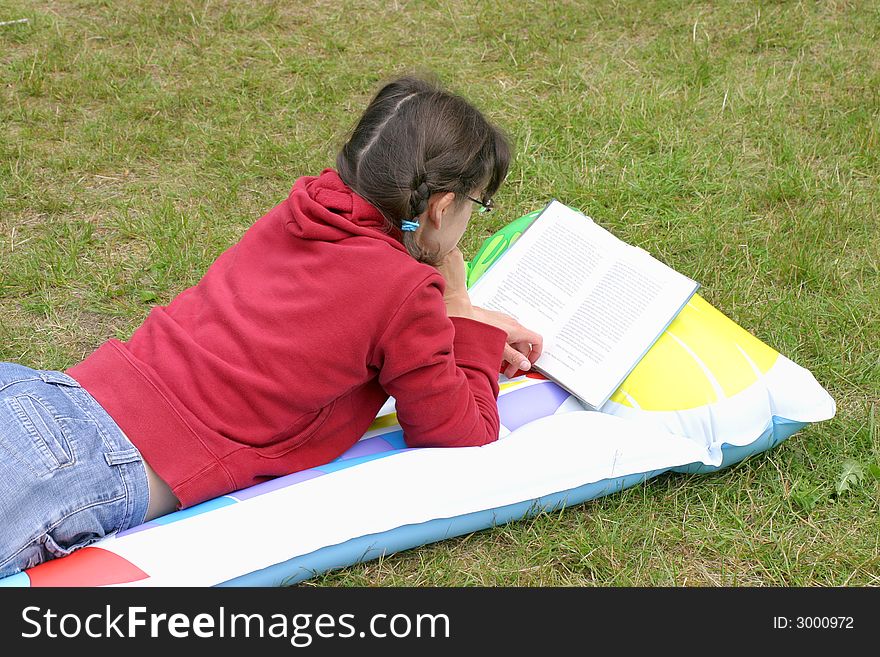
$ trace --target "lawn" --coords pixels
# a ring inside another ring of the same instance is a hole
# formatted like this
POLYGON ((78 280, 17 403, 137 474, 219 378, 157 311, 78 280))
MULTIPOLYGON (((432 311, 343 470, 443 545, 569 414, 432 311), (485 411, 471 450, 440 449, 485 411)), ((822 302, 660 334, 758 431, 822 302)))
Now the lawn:
POLYGON ((880 586, 880 419, 880 56, 880 5, 875 2, 645 2, 255 2, 203 1, 148 2, 0 0, 0 22, 29 19, 0 27, 0 360, 53 369, 69 368, 111 336, 126 340, 155 304, 164 304, 198 280, 208 265, 254 221, 286 196, 294 180, 332 165, 345 134, 381 81, 403 71, 432 71, 506 129, 516 145, 516 159, 491 215, 476 215, 463 245, 467 257, 497 228, 555 197, 583 210, 622 239, 635 243, 702 284, 700 295, 750 332, 813 373, 838 404, 836 418, 806 428, 775 449, 712 475, 667 474, 611 496, 318 576, 302 585, 880 586))

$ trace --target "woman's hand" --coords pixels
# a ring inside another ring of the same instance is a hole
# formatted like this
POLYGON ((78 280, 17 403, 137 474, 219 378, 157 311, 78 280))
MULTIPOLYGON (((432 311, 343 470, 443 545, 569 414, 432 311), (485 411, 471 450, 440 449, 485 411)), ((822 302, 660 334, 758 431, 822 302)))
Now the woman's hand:
POLYGON ((456 316, 474 318, 474 310, 467 289, 467 276, 465 263, 462 252, 456 247, 442 259, 437 268, 446 281, 444 296, 448 317, 456 316))
POLYGON ((503 360, 508 365, 504 370, 505 377, 512 378, 518 370, 528 371, 541 355, 543 346, 543 339, 541 335, 524 327, 514 318, 503 313, 478 307, 472 306, 473 318, 501 329, 507 332, 507 344, 504 351, 503 360))

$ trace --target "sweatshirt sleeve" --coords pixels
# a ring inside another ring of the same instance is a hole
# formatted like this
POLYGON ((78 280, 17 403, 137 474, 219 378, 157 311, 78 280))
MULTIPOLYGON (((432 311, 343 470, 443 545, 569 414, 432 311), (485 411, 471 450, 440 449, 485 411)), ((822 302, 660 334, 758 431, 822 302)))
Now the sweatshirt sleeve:
POLYGON ((379 381, 387 393, 395 398, 398 421, 403 429, 406 443, 412 447, 479 446, 497 440, 500 426, 497 404, 498 379, 506 338, 504 330, 471 319, 447 316, 440 281, 429 279, 412 292, 389 323, 377 346, 375 361, 380 370, 379 381))

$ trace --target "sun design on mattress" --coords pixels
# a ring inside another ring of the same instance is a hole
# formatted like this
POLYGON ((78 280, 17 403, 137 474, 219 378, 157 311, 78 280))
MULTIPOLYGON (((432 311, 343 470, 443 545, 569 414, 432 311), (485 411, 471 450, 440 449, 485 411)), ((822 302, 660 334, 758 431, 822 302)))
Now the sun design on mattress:
POLYGON ((779 353, 746 331, 699 296, 695 294, 612 396, 612 401, 625 406, 646 411, 684 410, 706 405, 731 397, 758 382, 771 368, 779 357, 779 353))

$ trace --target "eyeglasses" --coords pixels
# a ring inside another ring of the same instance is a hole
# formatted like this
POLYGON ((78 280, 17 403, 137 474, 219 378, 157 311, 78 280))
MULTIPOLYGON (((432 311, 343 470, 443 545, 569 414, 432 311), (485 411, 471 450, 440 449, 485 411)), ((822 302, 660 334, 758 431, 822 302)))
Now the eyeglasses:
POLYGON ((494 207, 493 200, 490 198, 485 201, 479 200, 468 195, 466 196, 469 200, 481 206, 479 213, 486 213, 491 212, 494 207))

